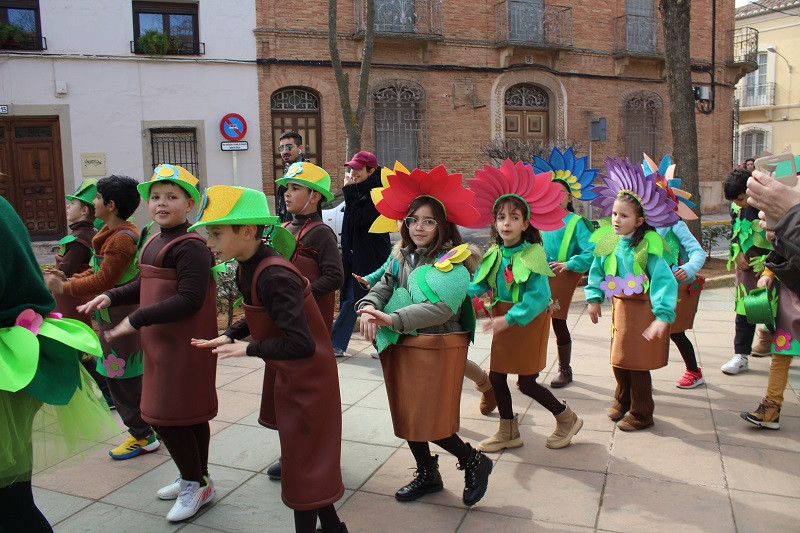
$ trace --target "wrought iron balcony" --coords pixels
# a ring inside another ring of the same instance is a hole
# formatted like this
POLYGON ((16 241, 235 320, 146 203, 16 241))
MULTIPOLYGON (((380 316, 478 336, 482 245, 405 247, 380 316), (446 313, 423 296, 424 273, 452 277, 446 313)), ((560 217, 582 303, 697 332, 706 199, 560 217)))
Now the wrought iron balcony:
POLYGON ((546 5, 543 0, 505 0, 495 5, 496 17, 496 46, 508 46, 515 45, 537 47, 568 48, 573 47, 573 25, 572 8, 554 5, 546 5))
POLYGON ((205 42, 200 42, 190 43, 184 42, 171 42, 167 50, 164 54, 152 54, 145 51, 140 48, 135 41, 130 41, 130 47, 131 53, 142 55, 205 55, 205 42))
POLYGON ((775 83, 747 84, 744 82, 735 88, 735 96, 739 102, 740 108, 771 106, 774 105, 775 89, 775 83))
MULTIPOLYGON (((424 39, 437 39, 442 37, 442 0, 375 0, 375 13, 374 30, 377 37, 396 37, 424 39)), ((366 2, 362 0, 355 0, 354 4, 355 14, 355 37, 363 37, 366 26, 366 2)))
POLYGON ((614 47, 613 56, 618 57, 626 56, 651 57, 661 57, 663 53, 663 34, 660 22, 656 17, 633 15, 622 15, 614 19, 614 47))
POLYGON ((758 43, 758 32, 755 28, 743 27, 728 31, 729 45, 728 54, 729 52, 728 62, 732 64, 752 63, 754 66, 753 70, 757 69, 758 43))
POLYGON ((47 50, 47 42, 45 37, 26 36, 20 39, 11 39, 0 42, 0 50, 15 50, 38 51, 47 50))

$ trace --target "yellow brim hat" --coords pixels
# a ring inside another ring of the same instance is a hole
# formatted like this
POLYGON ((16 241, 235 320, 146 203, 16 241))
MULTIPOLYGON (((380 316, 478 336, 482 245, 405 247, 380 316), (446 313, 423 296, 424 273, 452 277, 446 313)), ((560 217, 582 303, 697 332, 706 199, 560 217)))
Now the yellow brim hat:
POLYGON ((331 192, 331 179, 328 173, 324 169, 306 161, 293 163, 287 170, 283 177, 276 180, 277 185, 287 186, 291 182, 296 182, 302 185, 320 193, 325 199, 325 201, 331 201, 334 196, 331 192))
POLYGON ((214 225, 274 225, 279 223, 278 217, 271 216, 265 195, 262 191, 236 186, 217 185, 206 188, 201 201, 196 223, 188 229, 191 230, 201 226, 214 225))
POLYGON ((152 185, 159 182, 167 182, 176 184, 185 190, 196 203, 200 203, 200 194, 197 187, 199 180, 183 167, 177 165, 165 164, 161 164, 154 169, 154 173, 150 180, 138 185, 137 189, 143 199, 147 201, 149 198, 149 192, 152 185))

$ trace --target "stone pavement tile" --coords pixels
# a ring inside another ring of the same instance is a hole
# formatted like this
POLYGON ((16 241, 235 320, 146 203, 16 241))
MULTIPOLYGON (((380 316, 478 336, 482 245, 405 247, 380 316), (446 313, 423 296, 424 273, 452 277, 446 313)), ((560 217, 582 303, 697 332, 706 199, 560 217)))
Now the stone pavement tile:
POLYGON ((390 414, 388 410, 366 408, 357 406, 353 406, 344 412, 342 416, 342 431, 343 439, 365 443, 393 446, 399 446, 402 442, 394 433, 390 414))
POLYGON ((474 509, 468 512, 457 533, 518 533, 524 531, 530 531, 552 533, 568 532, 573 533, 589 533, 595 529, 556 523, 544 522, 535 520, 518 518, 474 509))
POLYGON ((231 365, 217 364, 216 381, 216 387, 220 388, 227 384, 248 374, 262 369, 255 369, 247 367, 229 366, 231 365))
MULTIPOLYGON (((218 433, 232 424, 228 422, 218 421, 213 419, 209 421, 210 431, 210 435, 214 435, 218 433)), ((166 450, 166 447, 163 448, 166 450)))
MULTIPOLYGON (((612 432, 615 427, 614 422, 609 419, 606 414, 610 403, 595 400, 577 399, 573 399, 567 398, 566 401, 570 408, 584 420, 584 424, 581 431, 587 430, 607 432, 612 432)), ((536 402, 532 402, 531 408, 527 413, 527 417, 531 420, 533 424, 551 432, 555 427, 555 420, 552 414, 547 410, 536 402)), ((561 400, 561 392, 566 389, 551 389, 556 397, 561 400)), ((526 418, 523 423, 530 423, 526 418)))
POLYGON ((93 500, 74 496, 36 487, 33 487, 33 492, 35 503, 52 526, 71 516, 77 512, 92 504, 93 500))
POLYGON ((339 380, 340 395, 342 404, 351 405, 355 405, 370 393, 378 388, 381 384, 373 380, 360 379, 344 377, 340 377, 339 380))
POLYGON ((261 402, 261 390, 251 393, 217 388, 218 404, 218 413, 216 419, 221 421, 230 422, 236 422, 242 418, 250 414, 255 410, 260 408, 261 402))
MULTIPOLYGON (((609 377, 613 380, 613 371, 609 361, 608 348, 603 346, 601 350, 597 350, 591 355, 583 355, 572 358, 571 365, 573 371, 574 379, 580 379, 584 376, 609 377)), ((550 381, 554 375, 544 382, 549 386, 550 381)))
MULTIPOLYGON (((672 405, 676 406, 709 409, 709 402, 707 385, 701 385, 693 389, 681 389, 676 386, 676 382, 685 373, 685 368, 669 365, 669 376, 675 379, 667 380, 653 380, 653 395, 657 410, 662 405, 672 405)), ((663 368, 656 372, 663 372, 663 368)))
MULTIPOLYGON (((352 404, 361 407, 375 409, 380 409, 388 411, 389 409, 388 397, 386 391, 385 385, 381 382, 360 379, 356 381, 363 383, 369 383, 373 384, 373 389, 368 393, 364 394, 362 398, 352 404)), ((340 378, 340 383, 344 378, 340 378)))
POLYGON ((611 474, 627 475, 634 477, 701 485, 725 487, 725 478, 718 448, 717 442, 707 442, 657 435, 644 431, 627 433, 618 430, 615 434, 608 471, 611 474))
MULTIPOLYGON (((749 357, 749 370, 740 373, 735 375, 725 375, 716 364, 714 367, 708 366, 707 375, 711 377, 714 383, 724 386, 731 386, 766 387, 768 380, 770 362, 769 358, 757 358, 749 357)), ((727 362, 726 358, 723 362, 727 362)))
MULTIPOLYGON (((587 430, 585 424, 568 447, 556 450, 546 448, 545 443, 553 428, 527 426, 520 427, 520 433, 524 443, 522 447, 505 450, 499 458, 500 462, 507 461, 538 465, 546 467, 562 468, 604 473, 608 467, 612 437, 611 432, 587 430)), ((486 454, 491 457, 498 454, 486 454)))
MULTIPOLYGON (((480 409, 480 401, 482 394, 474 388, 474 384, 469 380, 465 379, 462 391, 460 403, 460 416, 462 420, 466 419, 491 420, 496 421, 500 418, 497 409, 488 415, 481 414, 480 409)), ((516 386, 516 376, 512 375, 508 381, 510 390, 512 395, 512 408, 515 413, 523 414, 529 410, 533 400, 519 391, 516 386)))
POLYGON ((594 527, 599 505, 604 478, 603 474, 520 463, 501 460, 496 463, 490 479, 487 493, 475 509, 487 512, 528 519, 589 527, 594 527), (546 491, 547 497, 541 496, 546 491))
POLYGON ((192 523, 189 523, 179 530, 182 533, 214 533, 220 530, 209 528, 192 523))
POLYGON ((701 486, 616 475, 609 475, 603 492, 603 504, 599 514, 597 526, 599 530, 634 532, 670 531, 695 532, 713 531, 717 533, 736 531, 730 507, 727 490, 723 488, 701 486))
POLYGON ((246 425, 256 427, 264 427, 259 424, 258 420, 260 413, 260 407, 251 413, 237 421, 236 424, 242 425, 246 425))
POLYGON ((647 433, 668 437, 711 442, 717 443, 717 437, 714 422, 709 408, 686 407, 667 404, 661 404, 656 395, 654 413, 655 425, 648 429, 647 433))
POLYGON ((571 384, 563 388, 554 390, 554 394, 560 399, 566 399, 569 403, 572 399, 576 399, 598 401, 603 404, 606 410, 611 406, 613 402, 616 384, 610 364, 608 367, 608 374, 606 377, 594 376, 580 376, 574 380, 571 384))
POLYGON ((486 369, 488 369, 489 364, 490 360, 490 348, 479 348, 471 344, 468 351, 468 358, 472 361, 486 369))
POLYGON ((248 373, 224 385, 217 384, 218 389, 244 392, 249 393, 261 393, 263 385, 264 367, 250 371, 249 373, 248 373))
POLYGON ((238 357, 228 358, 218 362, 218 366, 230 366, 254 369, 263 368, 265 364, 263 360, 257 357, 251 357, 238 357))
MULTIPOLYGON (((760 386, 728 385, 709 385, 708 389, 711 406, 715 409, 734 411, 749 411, 755 409, 765 395, 766 383, 760 386)), ((784 401, 781 412, 781 417, 800 417, 800 403, 796 395, 787 388, 784 394, 784 401)))
MULTIPOLYGON (((755 426, 740 418, 740 412, 713 409, 712 413, 717 430, 720 444, 725 444, 758 448, 779 450, 791 452, 800 452, 800 418, 794 417, 781 417, 781 430, 772 430, 755 426)), ((753 409, 757 406, 753 404, 749 409, 753 409)))
POLYGON ((800 507, 800 500, 793 498, 771 494, 765 494, 735 490, 730 490, 731 501, 738 530, 743 532, 756 531, 790 531, 797 526, 797 511, 800 507))
MULTIPOLYGON (((486 417, 480 418, 466 418, 462 417, 460 421, 460 427, 458 431, 458 435, 472 446, 476 448, 479 442, 493 435, 497 432, 499 426, 499 422, 495 411, 495 418, 486 417)), ((489 454, 490 458, 497 459, 497 454, 489 454)), ((520 416, 521 424, 526 420, 525 416, 520 416)))
POLYGON ((276 460, 280 454, 278 432, 261 427, 233 424, 211 438, 209 454, 209 463, 257 472, 266 468, 276 460))
MULTIPOLYGON (((156 492, 163 487, 173 482, 180 475, 174 462, 170 461, 161 465, 101 499, 102 502, 124 508, 153 514, 164 518, 171 508, 174 502, 157 499, 156 492)), ((214 482, 215 490, 215 497, 211 504, 204 506, 201 512, 205 512, 226 495, 256 474, 250 471, 242 470, 216 465, 211 465, 209 470, 214 482)))
POLYGON ((720 446, 729 488, 761 493, 800 498, 800 484, 796 483, 800 475, 800 453, 740 446, 732 446, 724 444, 720 446))
POLYGON ((346 489, 358 490, 369 478, 397 449, 396 447, 369 444, 344 440, 342 444, 341 455, 341 462, 343 481, 346 489))
POLYGON ((123 508, 99 502, 96 502, 57 525, 56 531, 89 533, 126 532, 146 532, 150 533, 173 532, 178 530, 185 524, 181 523, 171 523, 163 516, 155 515, 123 508))
POLYGON ((85 498, 98 499, 121 487, 168 460, 170 456, 153 453, 146 454, 127 460, 119 461, 111 459, 108 455, 108 446, 98 445, 84 453, 66 460, 37 474, 33 480, 33 484, 38 487, 85 498))
POLYGON ((342 506, 339 513, 340 519, 346 523, 349 531, 354 532, 406 533, 415 532, 426 532, 447 533, 456 531, 464 517, 467 509, 431 504, 428 495, 414 502, 400 503, 391 496, 369 493, 359 491, 349 498, 342 506))
POLYGON ((362 358, 351 357, 345 358, 337 365, 339 378, 353 378, 377 381, 383 381, 383 374, 379 360, 368 358, 362 358))

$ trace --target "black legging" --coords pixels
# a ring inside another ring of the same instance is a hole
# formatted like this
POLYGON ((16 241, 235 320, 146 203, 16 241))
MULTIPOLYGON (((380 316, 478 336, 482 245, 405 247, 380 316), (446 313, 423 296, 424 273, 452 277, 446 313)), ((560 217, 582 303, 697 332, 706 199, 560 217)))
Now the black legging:
POLYGON ((326 506, 318 509, 305 511, 294 511, 295 525, 295 529, 296 533, 313 533, 316 531, 317 515, 319 517, 323 533, 339 533, 342 528, 342 524, 340 520, 333 504, 330 504, 326 506))
POLYGON ((736 354, 750 355, 753 341, 757 325, 749 323, 744 315, 736 315, 735 322, 734 350, 736 354))
POLYGON ((566 320, 562 319, 552 318, 552 328, 556 337, 557 346, 563 346, 571 343, 571 335, 569 330, 567 324, 566 320))
MULTIPOLYGON (((555 416, 563 412, 566 407, 557 400, 550 390, 535 382, 539 373, 531 375, 523 375, 519 376, 519 385, 520 391, 532 398, 541 405, 547 409, 555 416)), ((490 371, 489 376, 492 386, 494 390, 500 416, 504 419, 512 419, 514 416, 511 395, 507 382, 507 374, 490 371)))
POLYGON ((189 426, 152 426, 160 436, 177 466, 182 478, 187 481, 195 481, 203 485, 203 476, 208 475, 208 460, 210 436, 210 428, 208 422, 189 426))
MULTIPOLYGON (((449 437, 432 442, 455 456, 461 464, 465 464, 471 454, 471 449, 456 433, 449 437)), ((432 459, 429 443, 425 442, 408 441, 409 447, 419 468, 430 463, 432 459)))
POLYGON ((53 531, 49 523, 35 504, 32 492, 31 480, 16 483, 0 488, 0 533, 49 533, 53 531))
POLYGON ((692 344, 684 332, 670 334, 670 337, 678 349, 685 363, 687 370, 698 372, 698 369, 695 352, 692 344))

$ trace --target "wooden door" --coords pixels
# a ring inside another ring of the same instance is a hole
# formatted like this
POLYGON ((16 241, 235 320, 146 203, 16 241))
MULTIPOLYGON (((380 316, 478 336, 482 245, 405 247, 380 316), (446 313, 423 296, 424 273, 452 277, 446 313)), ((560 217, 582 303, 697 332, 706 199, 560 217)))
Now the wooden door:
POLYGON ((548 112, 545 110, 519 110, 505 109, 505 118, 504 135, 506 139, 517 139, 522 142, 533 140, 548 141, 548 112))
POLYGON ((57 239, 66 234, 67 227, 66 223, 63 175, 58 118, 9 118, 0 122, 3 129, 3 137, 0 142, 4 148, 0 152, 0 169, 5 175, 0 183, 0 189, 15 209, 26 226, 33 240, 57 239))
POLYGON ((284 173, 284 162, 277 150, 277 146, 280 136, 287 131, 295 131, 301 135, 304 143, 302 152, 306 160, 316 165, 321 166, 319 112, 273 111, 272 110, 272 122, 273 138, 275 145, 270 148, 273 153, 275 179, 282 177, 284 173))

